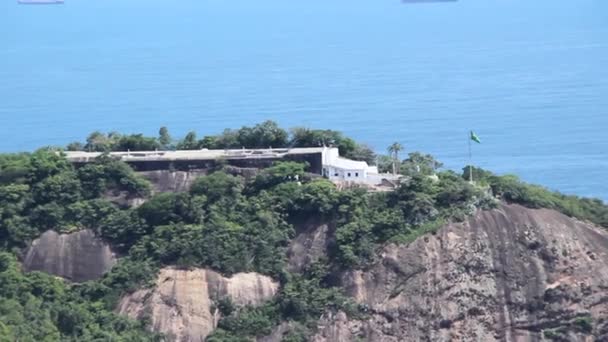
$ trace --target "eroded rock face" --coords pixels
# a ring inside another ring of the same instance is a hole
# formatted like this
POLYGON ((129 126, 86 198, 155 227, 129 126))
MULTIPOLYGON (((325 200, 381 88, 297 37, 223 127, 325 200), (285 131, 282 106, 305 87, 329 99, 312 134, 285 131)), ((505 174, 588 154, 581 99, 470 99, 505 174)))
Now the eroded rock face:
POLYGON ((369 317, 363 321, 350 320, 342 313, 326 315, 319 323, 319 333, 312 339, 317 342, 335 341, 541 341, 544 337, 559 336, 564 341, 581 341, 608 340, 608 235, 605 231, 550 210, 533 210, 514 205, 503 205, 499 209, 481 212, 464 224, 454 224, 444 228, 435 235, 421 238, 408 245, 385 247, 379 262, 368 270, 351 272, 344 276, 343 284, 347 292, 368 309, 369 317))
POLYGON ((54 231, 47 231, 34 241, 27 250, 23 262, 23 266, 26 271, 41 271, 76 282, 82 282, 99 278, 116 264, 116 258, 109 246, 95 236, 91 230, 83 230, 68 234, 59 234, 54 231))
MULTIPOLYGON (((172 171, 168 170, 146 171, 137 172, 152 183, 154 193, 171 192, 184 192, 189 191, 191 187, 197 178, 204 176, 213 171, 209 169, 195 169, 187 171, 172 171)), ((225 172, 235 176, 241 176, 245 178, 254 178, 260 170, 256 168, 242 168, 231 166, 225 166, 224 170, 225 172)))
POLYGON ((269 277, 254 273, 240 273, 227 278, 213 271, 203 269, 185 270, 179 270, 171 268, 165 268, 160 271, 154 288, 140 290, 122 299, 119 305, 118 311, 135 319, 141 319, 148 316, 151 320, 151 328, 155 331, 166 334, 170 341, 183 341, 194 342, 203 341, 216 327, 220 317, 220 312, 214 308, 216 300, 229 297, 235 305, 258 305, 272 298, 277 292, 279 285, 269 277))
POLYGON ((287 251, 288 257, 288 270, 291 272, 302 272, 306 267, 320 259, 327 256, 327 249, 332 240, 331 233, 333 229, 328 224, 319 222, 318 218, 312 218, 297 225, 298 235, 291 241, 287 251))
POLYGON ((207 170, 176 171, 163 170, 157 171, 150 171, 138 172, 140 174, 151 182, 155 193, 168 192, 183 192, 188 191, 196 179, 207 174, 207 170))
POLYGON ((104 192, 103 198, 121 207, 126 208, 133 208, 141 206, 147 199, 142 197, 132 196, 124 191, 110 191, 112 190, 104 192))

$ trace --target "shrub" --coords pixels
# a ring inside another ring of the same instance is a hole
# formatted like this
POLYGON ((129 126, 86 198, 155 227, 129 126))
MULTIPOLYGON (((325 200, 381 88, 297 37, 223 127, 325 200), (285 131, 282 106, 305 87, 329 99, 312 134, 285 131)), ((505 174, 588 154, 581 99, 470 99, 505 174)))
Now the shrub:
MULTIPOLYGON (((512 175, 498 176, 484 170, 479 169, 475 169, 477 174, 481 176, 480 181, 489 185, 494 195, 508 202, 520 204, 532 208, 545 208, 557 210, 569 216, 589 221, 604 227, 608 227, 608 206, 602 201, 598 199, 581 198, 577 196, 565 195, 558 192, 553 192, 543 187, 535 185, 531 185, 521 181, 517 177, 512 175)), ((466 177, 465 173, 462 177, 466 177)))
POLYGON ((582 332, 587 333, 591 333, 593 329, 593 321, 591 317, 589 316, 585 316, 583 317, 579 317, 575 318, 574 323, 573 321, 574 326, 582 332))

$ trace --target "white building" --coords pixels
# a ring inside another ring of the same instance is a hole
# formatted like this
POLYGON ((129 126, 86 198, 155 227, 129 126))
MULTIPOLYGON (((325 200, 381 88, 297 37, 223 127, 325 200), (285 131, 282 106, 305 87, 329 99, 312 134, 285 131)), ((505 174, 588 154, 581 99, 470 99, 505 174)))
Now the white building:
POLYGON ((356 161, 341 157, 338 148, 332 147, 331 148, 325 147, 322 152, 323 168, 323 176, 333 181, 343 181, 355 183, 363 183, 373 185, 381 184, 383 180, 395 181, 401 177, 390 174, 379 174, 377 166, 370 166, 364 161, 356 161))
MULTIPOLYGON (((168 151, 133 151, 113 152, 109 154, 131 164, 151 162, 179 162, 186 163, 204 160, 217 160, 272 159, 280 160, 301 155, 321 155, 321 165, 316 164, 314 172, 319 172, 320 165, 322 175, 332 181, 342 183, 377 185, 381 184, 385 181, 395 182, 401 177, 387 173, 379 174, 377 166, 370 166, 364 161, 351 160, 340 156, 338 148, 334 147, 313 147, 311 148, 250 149, 202 150, 168 151)), ((103 153, 98 152, 68 151, 63 153, 69 161, 76 163, 85 163, 92 162, 103 153)))

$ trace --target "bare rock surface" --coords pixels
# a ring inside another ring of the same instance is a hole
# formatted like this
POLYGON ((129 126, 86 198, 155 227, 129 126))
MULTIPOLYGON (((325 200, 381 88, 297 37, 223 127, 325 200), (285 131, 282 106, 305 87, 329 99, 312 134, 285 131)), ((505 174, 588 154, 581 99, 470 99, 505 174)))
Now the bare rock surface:
POLYGON ((196 342, 203 341, 215 329, 220 318, 220 312, 214 308, 216 301, 225 298, 230 298, 234 304, 239 306, 250 305, 259 305, 273 297, 278 290, 279 285, 269 277, 254 273, 239 273, 227 278, 216 272, 204 269, 182 270, 171 268, 164 268, 160 272, 153 288, 140 290, 123 298, 119 304, 118 311, 135 319, 151 318, 151 328, 155 331, 163 333, 172 341, 196 342))
POLYGON ((369 315, 363 320, 350 320, 342 313, 328 314, 320 320, 318 333, 312 339, 317 342, 344 341, 540 341, 551 339, 561 341, 608 341, 608 235, 606 231, 550 210, 534 210, 515 205, 501 205, 497 210, 479 212, 465 223, 448 225, 434 235, 423 237, 408 245, 388 245, 383 251, 378 262, 367 270, 349 272, 342 278, 345 291, 366 309, 369 315))
POLYGON ((225 172, 226 172, 234 176, 240 176, 246 179, 250 179, 254 178, 259 174, 260 170, 259 168, 249 167, 237 167, 228 165, 224 167, 225 172))
POLYGON ((156 193, 165 192, 183 192, 188 191, 197 178, 206 175, 209 171, 200 169, 202 170, 178 171, 161 170, 155 171, 147 171, 139 172, 139 174, 146 178, 152 183, 154 192, 156 193))
POLYGON ((133 196, 124 191, 113 191, 111 190, 104 193, 103 198, 121 207, 125 208, 138 207, 145 203, 146 198, 143 197, 133 196))
POLYGON ((319 222, 319 218, 311 218, 297 225, 298 235, 290 243, 288 250, 288 270, 291 272, 302 272, 307 266, 323 257, 327 257, 327 249, 331 241, 331 233, 333 229, 328 224, 319 222))
POLYGON ((49 230, 33 241, 25 253, 23 266, 26 271, 41 271, 76 282, 82 282, 99 278, 116 264, 116 258, 109 246, 95 236, 91 230, 83 230, 68 234, 62 234, 49 230))
MULTIPOLYGON (((195 169, 187 171, 181 171, 177 170, 173 171, 168 170, 146 171, 137 172, 152 183, 154 193, 171 192, 184 192, 189 191, 191 187, 197 178, 204 176, 213 171, 209 169, 195 169)), ((241 176, 245 178, 254 178, 260 170, 256 168, 243 168, 231 166, 225 166, 224 171, 235 176, 241 176)))

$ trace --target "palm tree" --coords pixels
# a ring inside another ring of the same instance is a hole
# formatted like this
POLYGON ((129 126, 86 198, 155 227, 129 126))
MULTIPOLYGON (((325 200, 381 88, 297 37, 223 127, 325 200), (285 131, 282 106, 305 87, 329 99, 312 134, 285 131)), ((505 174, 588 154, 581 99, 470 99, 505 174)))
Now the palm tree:
POLYGON ((395 142, 388 147, 388 151, 391 156, 393 159, 393 174, 396 175, 398 171, 398 167, 397 164, 399 161, 399 152, 403 150, 404 149, 403 145, 397 142, 395 142))

